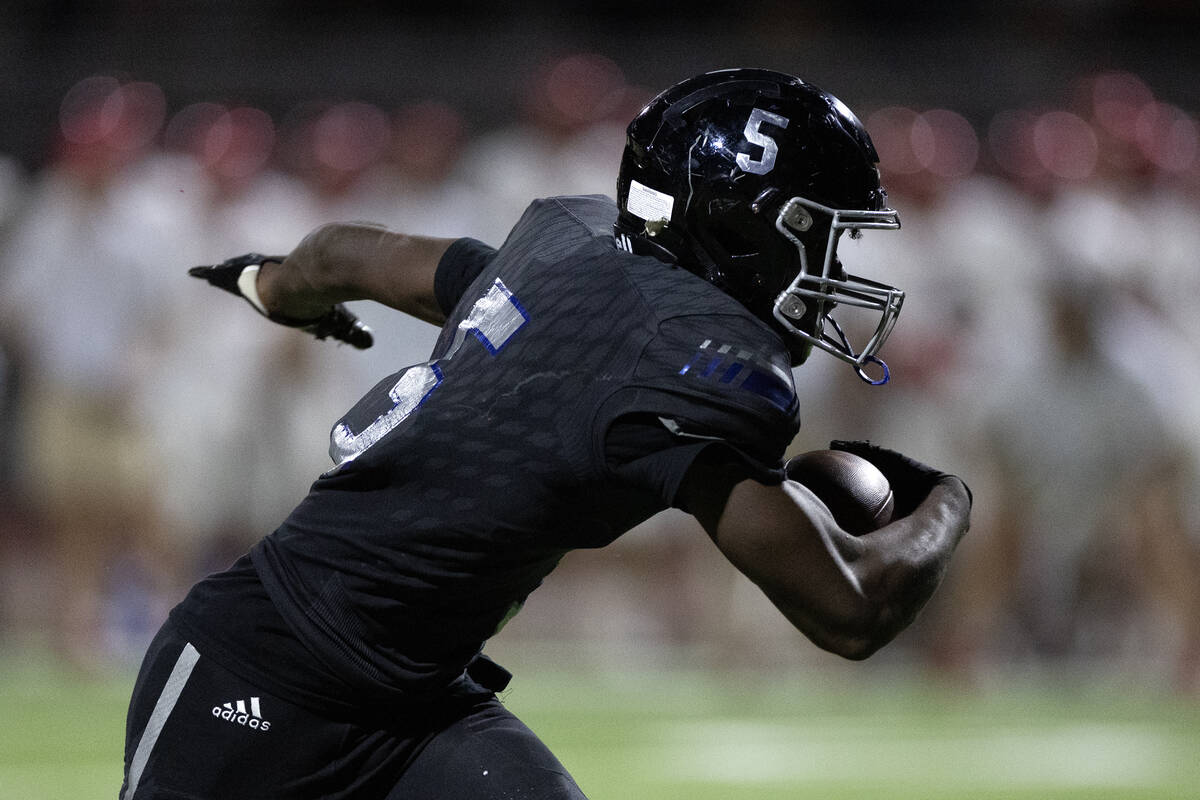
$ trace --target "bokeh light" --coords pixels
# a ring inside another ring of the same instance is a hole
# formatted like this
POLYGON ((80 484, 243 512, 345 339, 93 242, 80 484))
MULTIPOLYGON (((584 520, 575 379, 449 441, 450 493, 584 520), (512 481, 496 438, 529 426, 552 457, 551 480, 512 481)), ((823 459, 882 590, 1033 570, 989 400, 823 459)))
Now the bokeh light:
POLYGON ((905 107, 893 106, 880 109, 869 116, 866 124, 880 157, 881 168, 888 172, 908 176, 923 169, 921 154, 931 152, 933 148, 933 133, 928 124, 915 110, 905 107))
POLYGON ((1096 134, 1088 123, 1077 115, 1067 111, 1058 110, 1045 113, 1038 118, 1033 127, 1033 146, 1038 158, 1047 171, 1058 178, 1069 180, 1082 180, 1091 176, 1096 167, 1099 155, 1099 144, 1096 134))
POLYGON ((987 143, 990 155, 1002 172, 1021 180, 1028 180, 1045 174, 1047 170, 1038 155, 1034 142, 1034 131, 1038 118, 1033 112, 1024 110, 1004 110, 994 115, 988 126, 987 143))
POLYGON ((1136 119, 1134 127, 1135 138, 1146 157, 1157 167, 1166 172, 1178 173, 1188 171, 1197 161, 1197 154, 1200 149, 1200 133, 1196 120, 1175 106, 1160 102, 1152 102, 1143 106, 1136 119))
POLYGON ((970 173, 975 167, 979 153, 979 141, 974 129, 967 119, 957 112, 946 109, 934 109, 922 113, 913 128, 913 152, 921 165, 935 175, 945 178, 960 178, 970 173))
POLYGON ((363 102, 352 101, 336 105, 324 112, 317 120, 312 131, 313 152, 318 162, 327 167, 344 172, 353 172, 363 169, 382 157, 390 140, 391 131, 389 117, 377 106, 363 102))

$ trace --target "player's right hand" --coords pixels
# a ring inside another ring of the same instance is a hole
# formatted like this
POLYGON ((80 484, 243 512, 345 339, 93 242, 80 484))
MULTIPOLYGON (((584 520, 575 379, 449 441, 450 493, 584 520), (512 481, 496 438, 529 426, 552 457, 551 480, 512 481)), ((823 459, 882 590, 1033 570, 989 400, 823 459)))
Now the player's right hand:
POLYGON ((258 300, 256 288, 252 293, 254 299, 246 295, 239 286, 239 280, 247 267, 260 268, 263 263, 270 262, 282 263, 286 256, 268 256, 255 253, 248 253, 227 260, 218 265, 210 266, 196 266, 188 270, 189 275, 206 280, 211 284, 246 300, 264 315, 268 313, 258 300))
POLYGON ((939 470, 893 450, 875 445, 867 441, 834 440, 830 444, 830 449, 847 451, 866 459, 880 469, 891 485, 895 500, 895 517, 905 516, 912 512, 943 478, 952 477, 963 483, 969 502, 973 499, 971 490, 962 479, 939 470))
POLYGON ((300 329, 320 339, 331 337, 359 349, 366 349, 374 343, 370 329, 342 304, 333 304, 326 313, 313 319, 296 319, 272 313, 266 309, 258 295, 256 284, 258 272, 264 262, 283 262, 286 256, 266 256, 256 253, 249 253, 226 260, 218 265, 192 267, 188 272, 190 276, 205 280, 212 285, 244 299, 262 315, 279 324, 300 329))

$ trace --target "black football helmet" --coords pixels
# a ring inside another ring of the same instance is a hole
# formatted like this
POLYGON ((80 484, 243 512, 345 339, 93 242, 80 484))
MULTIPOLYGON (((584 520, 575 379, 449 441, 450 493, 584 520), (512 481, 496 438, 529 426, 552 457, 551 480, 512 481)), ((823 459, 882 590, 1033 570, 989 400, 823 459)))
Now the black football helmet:
POLYGON ((838 240, 848 230, 853 238, 865 229, 897 229, 901 225, 881 186, 875 148, 859 119, 837 98, 793 76, 764 69, 732 69, 707 73, 681 82, 655 97, 630 124, 617 186, 619 217, 614 229, 620 246, 680 265, 715 284, 786 335, 795 365, 804 362, 814 345, 853 365, 862 379, 875 384, 887 382, 889 370, 877 355, 898 317, 905 293, 894 287, 846 274, 837 258, 838 240), (866 345, 856 350, 830 312, 838 305, 869 309, 880 317, 866 345), (870 363, 882 367, 882 376, 870 377, 864 370, 870 363))

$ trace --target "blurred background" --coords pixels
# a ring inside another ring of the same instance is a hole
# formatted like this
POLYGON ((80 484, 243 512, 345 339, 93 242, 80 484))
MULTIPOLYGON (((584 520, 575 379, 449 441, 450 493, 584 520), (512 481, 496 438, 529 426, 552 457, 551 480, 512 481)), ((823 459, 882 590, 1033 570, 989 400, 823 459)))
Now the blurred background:
POLYGON ((377 331, 377 346, 361 354, 266 324, 241 304, 185 277, 185 269, 249 251, 285 253, 322 221, 371 220, 398 230, 500 242, 534 196, 613 192, 625 124, 655 92, 698 71, 756 65, 794 73, 841 97, 864 121, 881 155, 884 180, 905 227, 846 244, 847 269, 907 290, 903 316, 885 351, 894 380, 876 390, 821 353, 796 373, 805 424, 791 451, 823 448, 830 438, 870 438, 967 477, 976 495, 974 523, 942 591, 912 629, 867 664, 844 664, 806 643, 720 558, 690 517, 664 513, 603 551, 571 554, 490 649, 509 664, 665 675, 681 666, 723 674, 773 670, 892 686, 935 685, 963 698, 996 692, 1031 676, 1109 686, 1111 700, 1136 687, 1194 707, 1200 679, 1200 229, 1200 5, 1182 0, 1058 0, 860 5, 828 2, 658 3, 348 3, 265 0, 14 0, 0 22, 0 427, 0 668, 28 655, 82 681, 113 675, 123 693, 155 628, 195 579, 228 563, 280 522, 325 465, 328 427, 380 376, 425 359, 437 331, 375 305, 357 310, 377 331))

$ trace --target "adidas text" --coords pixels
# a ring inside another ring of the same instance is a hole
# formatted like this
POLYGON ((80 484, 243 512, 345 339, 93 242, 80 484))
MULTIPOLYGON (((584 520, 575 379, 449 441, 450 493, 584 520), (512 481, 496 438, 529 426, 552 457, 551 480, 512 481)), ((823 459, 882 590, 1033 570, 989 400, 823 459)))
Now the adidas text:
POLYGON ((259 697, 251 697, 249 710, 245 701, 227 702, 212 708, 212 715, 221 719, 256 730, 267 731, 271 728, 271 723, 261 717, 260 701, 259 697))

